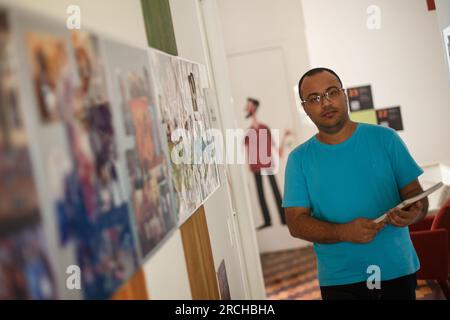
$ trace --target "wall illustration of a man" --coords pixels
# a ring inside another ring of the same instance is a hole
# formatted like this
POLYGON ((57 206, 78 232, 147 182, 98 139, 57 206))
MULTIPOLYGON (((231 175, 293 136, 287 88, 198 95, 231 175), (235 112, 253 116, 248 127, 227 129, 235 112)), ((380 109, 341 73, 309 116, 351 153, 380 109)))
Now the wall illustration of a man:
POLYGON ((278 163, 283 154, 284 150, 285 140, 291 133, 288 129, 284 133, 279 148, 277 145, 269 127, 265 124, 260 122, 257 117, 257 113, 260 103, 257 99, 252 98, 248 98, 245 109, 246 113, 246 118, 251 120, 251 125, 248 129, 244 139, 246 150, 248 156, 249 170, 253 173, 258 194, 258 198, 264 221, 262 225, 256 229, 260 230, 272 225, 272 221, 270 215, 264 192, 263 181, 263 176, 267 176, 274 196, 279 217, 282 225, 286 225, 285 215, 281 206, 282 201, 282 197, 276 181, 275 174, 278 168, 278 163))

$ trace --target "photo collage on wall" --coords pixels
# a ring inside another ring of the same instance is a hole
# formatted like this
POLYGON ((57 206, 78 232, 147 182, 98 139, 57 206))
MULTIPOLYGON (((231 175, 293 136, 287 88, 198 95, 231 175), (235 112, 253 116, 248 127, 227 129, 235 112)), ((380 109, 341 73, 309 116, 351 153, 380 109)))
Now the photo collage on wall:
POLYGON ((371 86, 369 84, 365 86, 347 88, 347 92, 350 111, 350 117, 353 121, 386 126, 398 131, 403 130, 403 126, 400 106, 389 107, 385 108, 379 108, 375 109, 373 99, 371 86))
POLYGON ((212 144, 213 138, 208 130, 213 128, 212 121, 206 105, 206 99, 204 91, 202 87, 199 65, 186 61, 180 61, 181 73, 178 79, 183 81, 180 85, 182 94, 182 101, 190 114, 186 120, 185 126, 192 135, 192 142, 193 149, 191 155, 194 162, 194 169, 195 185, 199 187, 199 192, 201 199, 197 206, 207 198, 219 185, 219 174, 217 164, 214 158, 214 150, 209 147, 215 146, 212 144))
POLYGON ((159 106, 172 164, 171 172, 173 184, 177 198, 177 209, 179 216, 178 220, 180 224, 184 223, 195 210, 220 184, 218 168, 214 153, 207 152, 212 139, 208 130, 212 128, 212 122, 206 106, 205 97, 201 83, 198 65, 187 61, 178 59, 152 49, 152 60, 158 79, 159 106))
MULTIPOLYGON (((179 85, 177 81, 177 76, 179 76, 179 62, 176 58, 160 53, 152 52, 152 66, 158 76, 158 84, 157 88, 159 105, 161 117, 161 123, 164 129, 164 133, 168 148, 168 154, 170 159, 175 152, 176 140, 172 138, 174 131, 182 125, 182 121, 185 117, 186 110, 184 110, 181 98, 179 85)), ((189 182, 190 180, 189 171, 190 165, 171 161, 171 170, 172 184, 176 195, 175 202, 175 209, 177 213, 177 220, 181 219, 182 214, 187 215, 195 210, 196 201, 190 195, 196 195, 195 190, 192 190, 192 186, 189 182)))
POLYGON ((14 32, 9 31, 6 11, 0 11, 1 96, 0 117, 0 168, 3 177, 0 186, 0 298, 57 298, 74 297, 66 288, 66 268, 71 265, 79 266, 81 274, 81 291, 75 297, 90 299, 108 299, 160 245, 170 232, 182 224, 220 186, 218 166, 214 158, 208 164, 177 164, 172 161, 171 152, 178 142, 171 140, 171 130, 182 128, 204 151, 210 140, 207 130, 212 127, 198 65, 148 48, 136 48, 88 31, 71 31, 66 29, 64 23, 15 9, 7 9, 15 14, 14 32), (21 72, 11 69, 12 42, 20 53, 14 57, 21 72), (23 106, 27 121, 22 120, 18 95, 27 102, 23 106), (35 182, 32 167, 40 171, 35 182), (29 153, 29 144, 39 151, 29 153), (31 130, 28 141, 25 129, 31 130))
POLYGON ((146 50, 135 48, 111 41, 104 41, 104 52, 110 53, 106 56, 107 68, 111 72, 112 90, 115 94, 115 100, 120 107, 117 118, 123 118, 123 123, 119 124, 123 129, 124 133, 120 140, 120 148, 126 160, 126 166, 128 173, 131 204, 134 214, 140 248, 140 252, 143 257, 153 250, 160 241, 175 227, 177 222, 171 189, 171 184, 165 139, 163 141, 156 101, 154 78, 150 68, 149 56, 146 50))
POLYGON ((119 182, 118 169, 118 155, 110 101, 107 91, 103 64, 99 51, 99 40, 97 36, 86 32, 71 32, 68 39, 47 33, 38 31, 35 27, 25 32, 34 91, 40 116, 40 126, 43 131, 52 122, 56 122, 63 130, 68 153, 64 155, 56 151, 49 154, 45 162, 58 166, 58 160, 65 159, 69 169, 58 177, 52 176, 49 180, 59 179, 60 195, 52 199, 57 216, 61 247, 70 244, 75 246, 75 261, 81 270, 83 294, 87 299, 108 297, 120 284, 133 274, 137 267, 137 258, 133 241, 133 232, 128 209, 127 198, 119 182), (69 64, 69 54, 74 58, 75 68, 69 64), (78 80, 76 84, 72 81, 71 74, 76 74, 78 80))
POLYGON ((0 8, 0 160, 0 278, 0 299, 55 299, 57 295, 54 278, 54 272, 49 259, 44 237, 36 187, 33 175, 30 155, 28 135, 24 125, 23 111, 18 94, 18 81, 16 75, 16 66, 9 27, 9 17, 6 11, 0 8))

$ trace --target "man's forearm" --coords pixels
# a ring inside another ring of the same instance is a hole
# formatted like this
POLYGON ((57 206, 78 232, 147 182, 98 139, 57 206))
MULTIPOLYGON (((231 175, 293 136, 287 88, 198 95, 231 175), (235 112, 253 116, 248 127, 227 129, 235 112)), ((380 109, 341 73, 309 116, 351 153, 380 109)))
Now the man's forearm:
POLYGON ((343 242, 341 228, 342 225, 322 221, 310 216, 306 215, 300 215, 293 222, 289 224, 289 230, 292 236, 298 238, 308 241, 316 243, 330 244, 332 243, 343 242))

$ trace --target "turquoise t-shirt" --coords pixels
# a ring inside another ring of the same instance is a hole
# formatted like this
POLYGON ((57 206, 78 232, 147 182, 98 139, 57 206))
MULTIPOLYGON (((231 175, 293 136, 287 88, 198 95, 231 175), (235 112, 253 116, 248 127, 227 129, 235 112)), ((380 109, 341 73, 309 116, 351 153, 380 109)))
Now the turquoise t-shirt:
MULTIPOLYGON (((289 155, 285 175, 283 207, 310 207, 312 216, 320 220, 335 223, 347 223, 359 217, 375 219, 401 202, 399 190, 421 175, 423 171, 414 160, 402 140, 393 129, 359 122, 351 137, 341 143, 334 145, 322 143, 314 136, 304 143, 296 147, 289 155)), ((319 282, 321 286, 339 285, 367 281, 369 274, 368 267, 374 265, 380 268, 381 280, 390 280, 416 272, 419 268, 419 261, 411 241, 407 227, 399 228, 388 224, 371 242, 364 244, 341 242, 333 244, 314 244, 314 250, 317 257, 319 282)))

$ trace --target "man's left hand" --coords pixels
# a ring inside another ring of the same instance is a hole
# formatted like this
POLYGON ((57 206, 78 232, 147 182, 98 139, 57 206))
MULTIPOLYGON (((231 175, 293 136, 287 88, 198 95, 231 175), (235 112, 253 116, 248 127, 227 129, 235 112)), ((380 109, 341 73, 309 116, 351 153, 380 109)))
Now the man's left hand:
POLYGON ((398 227, 405 227, 410 225, 414 223, 423 213, 423 205, 421 201, 417 201, 405 210, 394 208, 389 211, 387 215, 387 222, 392 225, 398 227))

